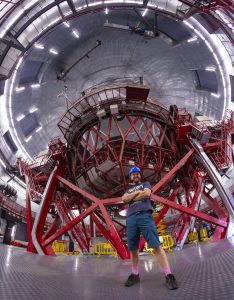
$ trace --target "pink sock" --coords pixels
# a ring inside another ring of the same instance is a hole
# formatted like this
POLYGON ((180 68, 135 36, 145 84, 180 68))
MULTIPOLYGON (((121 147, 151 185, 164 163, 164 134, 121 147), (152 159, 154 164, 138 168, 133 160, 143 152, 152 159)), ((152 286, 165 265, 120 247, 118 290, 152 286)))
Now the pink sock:
POLYGON ((168 274, 171 274, 171 270, 170 267, 165 267, 164 266, 163 271, 165 274, 166 277, 168 274))
POLYGON ((139 274, 139 271, 138 266, 132 266, 132 274, 137 275, 139 274))

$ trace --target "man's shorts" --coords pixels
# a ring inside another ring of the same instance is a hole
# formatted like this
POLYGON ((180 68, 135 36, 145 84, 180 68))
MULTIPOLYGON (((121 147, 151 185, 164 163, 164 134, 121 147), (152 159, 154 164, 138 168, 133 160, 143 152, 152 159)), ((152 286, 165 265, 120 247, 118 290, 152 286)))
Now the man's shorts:
POLYGON ((160 243, 157 230, 155 223, 155 222, 150 211, 140 211, 142 212, 138 212, 134 213, 127 217, 127 222, 126 220, 127 228, 127 238, 128 246, 129 250, 133 251, 138 249, 140 238, 140 236, 141 232, 147 242, 149 248, 156 248, 161 245, 160 244, 160 243))

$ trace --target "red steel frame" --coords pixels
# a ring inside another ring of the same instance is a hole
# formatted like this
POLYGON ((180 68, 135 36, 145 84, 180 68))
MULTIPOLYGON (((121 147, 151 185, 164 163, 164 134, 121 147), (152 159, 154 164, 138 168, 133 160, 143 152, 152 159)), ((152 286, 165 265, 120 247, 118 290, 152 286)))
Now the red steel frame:
POLYGON ((27 164, 20 161, 21 170, 26 177, 27 187, 27 220, 29 236, 29 244, 28 251, 35 251, 34 245, 38 252, 38 247, 30 237, 30 233, 35 226, 35 235, 42 252, 46 255, 54 255, 51 243, 69 231, 71 235, 83 253, 89 252, 94 230, 93 226, 110 242, 122 259, 129 258, 125 235, 125 226, 117 218, 118 213, 124 206, 120 197, 127 185, 126 175, 133 162, 142 168, 144 178, 154 183, 151 196, 152 200, 164 206, 156 219, 156 224, 164 217, 170 208, 180 212, 180 216, 174 222, 174 238, 178 244, 184 239, 188 225, 193 226, 195 218, 201 219, 216 225, 215 239, 224 238, 229 224, 229 214, 221 199, 213 198, 212 193, 214 185, 203 166, 197 163, 196 153, 189 141, 189 136, 202 140, 203 136, 209 131, 210 136, 209 141, 203 146, 208 156, 218 170, 224 167, 228 167, 232 161, 230 154, 228 142, 228 135, 234 131, 233 113, 230 113, 228 119, 217 123, 214 130, 209 130, 204 124, 192 123, 191 115, 184 110, 179 110, 172 106, 170 113, 156 101, 147 100, 148 91, 146 87, 122 85, 117 85, 97 90, 82 97, 70 108, 60 121, 59 126, 68 142, 67 146, 58 139, 54 139, 49 145, 48 158, 44 160, 43 165, 27 164), (30 215, 30 200, 44 192, 41 198, 43 202, 41 213, 36 224, 32 225, 32 219, 30 215), (206 208, 213 211, 216 216, 211 216, 204 210, 199 210, 201 197, 206 204, 206 208), (46 220, 48 213, 52 214, 55 220, 46 228, 46 220), (111 105, 118 105, 119 112, 107 113, 111 105), (96 118, 101 109, 105 109, 106 115, 96 118), (90 225, 85 224, 84 219, 90 215, 90 225), (94 178, 90 177, 90 170, 96 170, 94 178), (83 187, 79 186, 79 180, 83 176, 83 187), (75 216, 72 210, 79 210, 79 215, 75 216), (138 99, 134 98, 134 89, 138 94, 138 99), (113 187, 110 192, 107 187, 110 183, 113 187), (123 127, 123 121, 129 125, 123 127), (103 127, 104 118, 107 126, 103 127), (74 133, 74 128, 81 128, 74 133), (48 165, 52 160, 53 166, 48 165), (105 167, 112 162, 109 168, 105 167), (93 114, 91 119, 88 114, 93 114))

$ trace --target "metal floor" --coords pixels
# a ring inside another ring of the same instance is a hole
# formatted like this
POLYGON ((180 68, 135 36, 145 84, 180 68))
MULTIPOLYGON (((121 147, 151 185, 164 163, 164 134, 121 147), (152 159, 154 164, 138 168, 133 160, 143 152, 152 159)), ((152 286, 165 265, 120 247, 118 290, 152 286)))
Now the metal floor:
POLYGON ((140 267, 141 283, 132 287, 124 287, 124 283, 130 272, 131 268, 131 261, 123 261, 119 259, 107 257, 103 258, 75 256, 44 257, 29 253, 24 250, 0 244, 0 300, 7 300, 28 299, 37 300, 69 300, 73 299, 86 300, 115 300, 119 299, 150 300, 156 299, 161 300, 177 299, 182 300, 193 299, 200 300, 204 299, 209 300, 229 300, 234 299, 234 238, 216 243, 209 243, 187 248, 182 251, 168 254, 169 259, 180 286, 178 290, 167 290, 164 283, 164 277, 153 257, 145 256, 140 256, 140 267))

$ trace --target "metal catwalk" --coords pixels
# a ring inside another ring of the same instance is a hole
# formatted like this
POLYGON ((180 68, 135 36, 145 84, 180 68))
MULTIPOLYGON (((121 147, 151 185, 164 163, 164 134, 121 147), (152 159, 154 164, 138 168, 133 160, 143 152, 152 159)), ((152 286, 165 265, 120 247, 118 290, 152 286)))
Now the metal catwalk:
POLYGON ((213 243, 203 244, 187 248, 182 251, 168 254, 169 259, 180 286, 178 290, 167 290, 164 283, 164 277, 153 257, 141 256, 140 261, 141 283, 135 286, 127 288, 123 285, 131 269, 129 260, 122 260, 108 257, 102 258, 79 256, 65 256, 49 257, 36 255, 21 249, 0 245, 0 300, 7 300, 38 300, 50 300, 54 299, 59 300, 77 299, 82 300, 113 300, 122 299, 147 300, 156 299, 165 300, 176 299, 189 300, 196 299, 217 300, 234 299, 234 238, 213 243))

